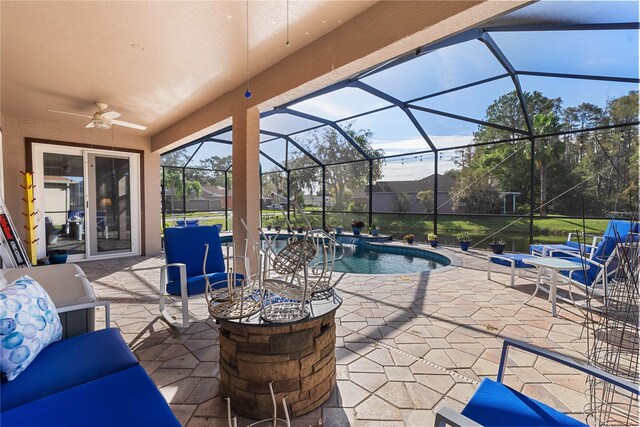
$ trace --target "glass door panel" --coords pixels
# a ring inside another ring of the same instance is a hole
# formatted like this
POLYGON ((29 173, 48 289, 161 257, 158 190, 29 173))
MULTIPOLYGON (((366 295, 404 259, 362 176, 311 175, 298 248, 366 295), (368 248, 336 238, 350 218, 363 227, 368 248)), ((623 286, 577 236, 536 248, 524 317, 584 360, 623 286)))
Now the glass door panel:
POLYGON ((67 250, 69 255, 85 255, 85 198, 83 158, 82 154, 75 155, 60 153, 44 152, 42 157, 43 163, 43 189, 41 193, 44 202, 43 206, 46 249, 47 254, 55 250, 67 250))
POLYGON ((89 217, 88 225, 91 230, 89 256, 120 252, 132 252, 132 218, 131 167, 129 157, 113 155, 105 155, 88 153, 89 191, 89 217))

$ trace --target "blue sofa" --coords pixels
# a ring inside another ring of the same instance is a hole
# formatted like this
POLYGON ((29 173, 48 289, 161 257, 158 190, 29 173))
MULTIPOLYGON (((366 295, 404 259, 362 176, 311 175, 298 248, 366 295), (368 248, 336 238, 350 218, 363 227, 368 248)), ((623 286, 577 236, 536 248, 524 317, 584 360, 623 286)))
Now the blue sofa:
POLYGON ((44 349, 30 365, 15 380, 0 385, 0 423, 1 427, 56 426, 148 426, 160 427, 180 425, 167 403, 128 347, 118 329, 109 328, 80 335, 53 343, 44 349))

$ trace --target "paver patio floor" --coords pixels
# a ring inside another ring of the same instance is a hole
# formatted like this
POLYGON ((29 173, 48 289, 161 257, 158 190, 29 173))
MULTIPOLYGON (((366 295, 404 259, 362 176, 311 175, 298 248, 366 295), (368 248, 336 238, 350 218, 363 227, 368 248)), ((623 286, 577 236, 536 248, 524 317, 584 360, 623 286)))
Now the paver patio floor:
MULTIPOLYGON (((486 253, 481 251, 462 252, 438 247, 437 252, 458 257, 460 266, 437 270, 419 275, 347 275, 337 288, 344 301, 336 315, 337 331, 336 355, 338 384, 330 399, 320 408, 292 422, 293 426, 433 426, 435 410, 443 404, 459 410, 472 395, 482 377, 496 375, 503 337, 512 337, 584 360, 587 348, 586 332, 582 331, 583 315, 578 308, 560 302, 557 318, 551 317, 551 305, 542 292, 527 305, 522 304, 534 290, 531 278, 518 277, 514 288, 509 287, 508 268, 495 267, 491 282, 486 279, 486 253)), ((192 326, 184 331, 171 328, 158 314, 159 266, 163 264, 162 257, 134 257, 130 258, 86 262, 81 264, 100 298, 111 301, 112 322, 120 328, 125 338, 182 423, 189 426, 226 426, 226 405, 219 395, 218 370, 219 344, 216 324, 208 315, 203 297, 190 299, 192 326)), ((584 421, 582 412, 587 402, 585 376, 560 365, 512 350, 505 383, 584 421)), ((240 419, 238 425, 246 425, 250 420, 240 419)))

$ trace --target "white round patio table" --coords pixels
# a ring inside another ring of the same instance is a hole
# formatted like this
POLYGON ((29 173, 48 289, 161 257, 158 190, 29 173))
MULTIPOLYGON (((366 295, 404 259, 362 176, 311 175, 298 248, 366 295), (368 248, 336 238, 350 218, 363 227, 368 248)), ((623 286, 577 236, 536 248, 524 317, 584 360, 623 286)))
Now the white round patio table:
MULTIPOLYGON (((533 257, 523 259, 523 262, 535 266, 537 270, 536 288, 532 296, 523 303, 525 304, 534 298, 541 286, 542 269, 547 269, 551 271, 551 279, 549 293, 549 299, 552 304, 552 316, 556 318, 556 299, 558 280, 558 271, 570 271, 581 270, 584 266, 580 263, 566 260, 562 258, 552 257, 533 257)), ((569 295, 573 303, 573 297, 569 288, 569 295)))

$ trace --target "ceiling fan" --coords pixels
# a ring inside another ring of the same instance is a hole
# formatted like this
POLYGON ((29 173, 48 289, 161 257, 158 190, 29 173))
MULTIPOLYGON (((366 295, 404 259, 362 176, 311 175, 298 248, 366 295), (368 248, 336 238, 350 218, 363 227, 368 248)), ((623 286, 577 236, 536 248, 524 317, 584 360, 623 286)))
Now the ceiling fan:
POLYGON ((75 113, 48 109, 49 113, 50 112, 79 116, 91 119, 91 121, 84 127, 87 128, 110 129, 112 125, 116 125, 141 130, 146 130, 146 127, 141 125, 119 120, 114 120, 121 116, 119 112, 111 111, 107 112, 108 105, 104 103, 98 102, 95 104, 98 108, 100 110, 93 114, 93 116, 89 115, 75 113))

